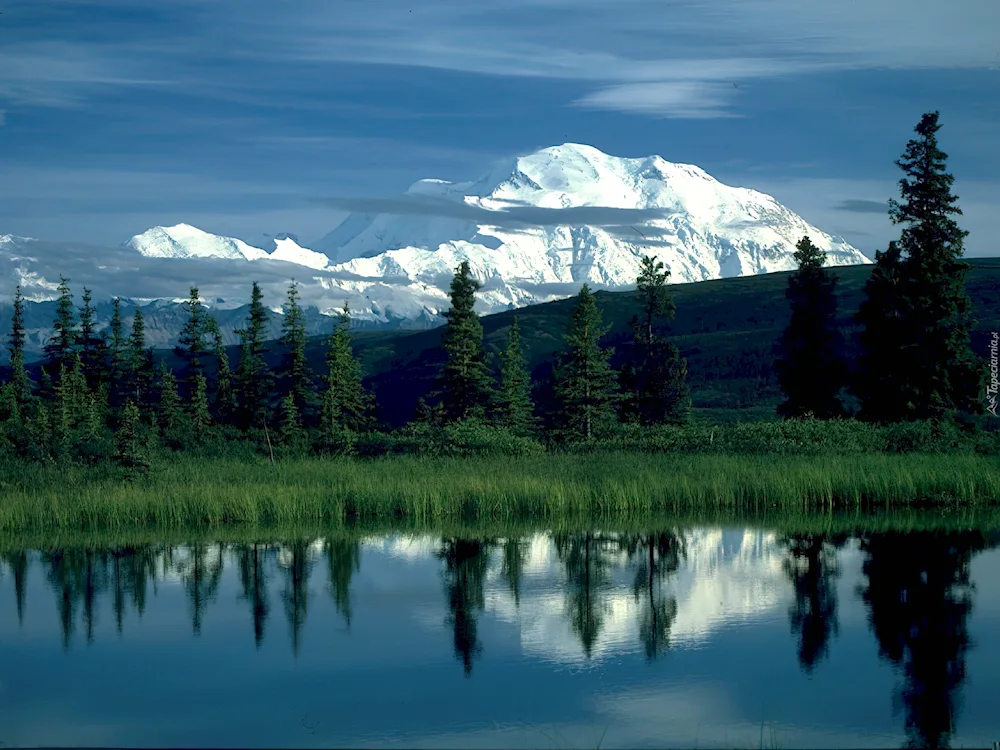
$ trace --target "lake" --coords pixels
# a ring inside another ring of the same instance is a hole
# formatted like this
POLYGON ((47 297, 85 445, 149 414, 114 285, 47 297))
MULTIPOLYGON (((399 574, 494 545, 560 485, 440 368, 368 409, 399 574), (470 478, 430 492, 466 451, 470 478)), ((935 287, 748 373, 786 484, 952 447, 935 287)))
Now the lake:
POLYGON ((488 748, 991 746, 1000 736, 1000 530, 791 535, 762 528, 695 527, 633 532, 544 532, 480 540, 402 533, 367 536, 342 532, 245 541, 72 546, 36 549, 6 548, 0 559, 0 739, 7 746, 483 747, 488 748))

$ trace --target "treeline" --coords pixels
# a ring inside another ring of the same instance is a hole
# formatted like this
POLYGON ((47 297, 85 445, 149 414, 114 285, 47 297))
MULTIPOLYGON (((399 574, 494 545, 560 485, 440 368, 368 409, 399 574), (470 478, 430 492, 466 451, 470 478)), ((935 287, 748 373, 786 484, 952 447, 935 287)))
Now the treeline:
MULTIPOLYGON (((156 363, 146 342, 141 308, 126 332, 118 298, 107 330, 95 331, 91 291, 85 288, 78 311, 67 279, 61 277, 56 318, 37 380, 25 368, 24 300, 18 286, 8 343, 12 375, 0 391, 0 453, 41 461, 76 459, 93 462, 110 458, 131 469, 145 467, 156 448, 214 453, 242 445, 269 455, 352 454, 363 436, 382 435, 375 397, 363 385, 361 365, 352 352, 346 303, 327 342, 325 371, 313 372, 306 358, 306 329, 296 284, 291 283, 283 308, 280 360, 275 368, 265 362, 267 314, 259 284, 254 283, 237 361, 231 363, 218 326, 193 286, 184 305, 188 317, 174 352, 182 363, 176 372, 156 363)), ((960 261, 965 235, 952 217, 960 213, 935 135, 940 127, 937 112, 923 116, 901 160, 901 201, 890 201, 892 221, 904 225, 900 239, 878 254, 857 319, 863 327, 857 372, 850 374, 837 324, 836 280, 825 267, 825 254, 803 236, 795 254, 799 269, 789 277, 786 293, 792 315, 779 343, 774 370, 785 398, 777 412, 785 418, 837 419, 854 416, 873 423, 915 422, 981 412, 987 367, 970 349, 970 302, 963 285, 969 265, 960 261), (844 404, 848 393, 861 405, 855 415, 844 404)), ((503 443, 522 453, 527 445, 589 443, 613 434, 621 423, 646 427, 687 424, 691 411, 686 362, 666 331, 676 309, 668 289, 669 269, 647 256, 641 262, 630 359, 618 371, 609 364, 613 350, 600 344, 607 331, 591 290, 585 284, 577 297, 561 350, 543 382, 531 382, 516 317, 497 361, 487 358, 481 322, 473 307, 479 287, 466 261, 455 270, 443 344, 446 356, 435 393, 419 403, 414 422, 402 431, 416 442, 503 443)), ((392 439, 366 440, 369 454, 374 443, 392 452, 392 439)))

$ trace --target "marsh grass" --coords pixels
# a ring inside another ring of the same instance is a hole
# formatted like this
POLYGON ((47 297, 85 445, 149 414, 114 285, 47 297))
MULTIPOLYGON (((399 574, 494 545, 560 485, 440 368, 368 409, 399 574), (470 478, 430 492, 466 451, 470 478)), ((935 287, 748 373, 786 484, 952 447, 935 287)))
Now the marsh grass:
POLYGON ((529 518, 549 524, 582 519, 646 518, 692 511, 752 513, 763 518, 776 513, 852 510, 862 512, 905 506, 951 506, 967 510, 996 504, 1000 494, 1000 460, 971 454, 772 456, 766 455, 608 454, 491 458, 434 458, 405 456, 367 461, 352 459, 290 459, 271 464, 266 461, 177 459, 157 464, 151 473, 128 482, 115 469, 21 465, 0 469, 0 531, 80 530, 99 529, 315 525, 339 528, 373 519, 423 526, 445 523, 508 523, 529 518))

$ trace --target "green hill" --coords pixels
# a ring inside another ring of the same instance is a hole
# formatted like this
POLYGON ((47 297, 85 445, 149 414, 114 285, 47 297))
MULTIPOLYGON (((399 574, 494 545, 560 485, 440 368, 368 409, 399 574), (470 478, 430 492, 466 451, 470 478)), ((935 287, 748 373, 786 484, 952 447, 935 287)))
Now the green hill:
MULTIPOLYGON (((772 370, 774 346, 790 315, 784 295, 789 272, 671 285, 678 312, 670 330, 689 366, 689 380, 696 412, 720 421, 771 417, 780 398, 772 370)), ((441 346, 442 328, 415 332, 359 332, 355 337, 355 350, 363 362, 369 385, 375 390, 385 420, 396 425, 411 418, 418 398, 433 389, 435 376, 443 360, 441 346)), ((528 360, 536 378, 543 375, 561 344, 574 300, 564 300, 482 317, 487 350, 496 353, 503 347, 508 327, 516 314, 520 323, 528 360)), ((973 348, 985 357, 990 331, 1000 330, 1000 258, 968 259, 972 267, 966 283, 978 324, 973 334, 973 348)), ((616 367, 627 356, 631 335, 627 324, 636 310, 635 292, 597 292, 597 300, 606 324, 613 326, 603 342, 616 348, 616 367)), ((871 272, 871 265, 832 268, 838 279, 839 320, 849 343, 849 357, 855 357, 857 328, 851 319, 863 299, 863 286, 871 272)), ((322 369, 324 343, 318 338, 310 341, 309 356, 315 367, 322 369)))

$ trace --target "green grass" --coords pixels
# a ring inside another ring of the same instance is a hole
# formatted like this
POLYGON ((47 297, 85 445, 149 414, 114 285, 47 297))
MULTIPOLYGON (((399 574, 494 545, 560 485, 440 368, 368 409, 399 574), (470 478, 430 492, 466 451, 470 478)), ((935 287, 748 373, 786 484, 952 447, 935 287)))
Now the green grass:
POLYGON ((201 460, 180 458, 156 465, 151 473, 130 483, 113 469, 60 468, 24 465, 0 468, 0 533, 110 529, 317 525, 338 528, 375 519, 419 527, 449 523, 504 524, 531 519, 546 524, 640 519, 680 513, 743 513, 765 518, 770 514, 868 512, 932 504, 971 513, 997 506, 1000 501, 1000 459, 969 454, 841 455, 798 456, 601 453, 596 455, 561 455, 489 458, 420 458, 405 456, 371 461, 309 459, 278 461, 201 460))

